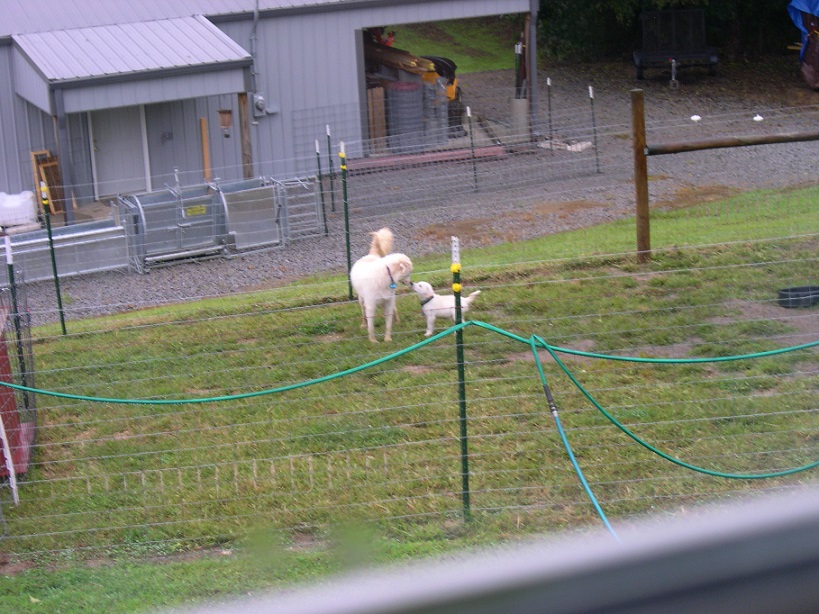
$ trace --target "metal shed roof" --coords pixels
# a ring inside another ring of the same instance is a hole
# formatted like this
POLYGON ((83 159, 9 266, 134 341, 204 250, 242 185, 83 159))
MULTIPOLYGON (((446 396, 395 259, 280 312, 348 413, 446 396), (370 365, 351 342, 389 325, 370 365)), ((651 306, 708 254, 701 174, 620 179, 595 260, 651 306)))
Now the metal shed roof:
POLYGON ((141 73, 185 67, 189 68, 230 63, 249 65, 250 54, 202 16, 171 19, 15 35, 13 40, 42 76, 51 83, 92 79, 105 76, 141 73))
POLYGON ((59 91, 61 110, 65 112, 80 112, 98 109, 242 92, 247 90, 247 78, 252 59, 248 52, 201 15, 171 19, 14 35, 15 92, 42 110, 53 114, 60 110, 55 108, 53 93, 59 91))
POLYGON ((3 18, 0 22, 0 38, 15 34, 79 28, 94 26, 191 16, 197 14, 212 16, 254 13, 257 8, 261 11, 295 9, 341 5, 347 0, 107 0, 2 0, 3 18))

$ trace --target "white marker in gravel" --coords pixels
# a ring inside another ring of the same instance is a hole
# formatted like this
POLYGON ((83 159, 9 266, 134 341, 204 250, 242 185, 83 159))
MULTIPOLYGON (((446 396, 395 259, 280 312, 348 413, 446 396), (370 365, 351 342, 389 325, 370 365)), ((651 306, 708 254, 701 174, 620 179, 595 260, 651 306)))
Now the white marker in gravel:
POLYGON ((756 114, 753 118, 753 121, 759 122, 764 120, 764 119, 760 114, 756 114))
POLYGON ((694 122, 698 122, 702 119, 701 118, 700 116, 695 114, 696 115, 692 115, 690 119, 694 122))

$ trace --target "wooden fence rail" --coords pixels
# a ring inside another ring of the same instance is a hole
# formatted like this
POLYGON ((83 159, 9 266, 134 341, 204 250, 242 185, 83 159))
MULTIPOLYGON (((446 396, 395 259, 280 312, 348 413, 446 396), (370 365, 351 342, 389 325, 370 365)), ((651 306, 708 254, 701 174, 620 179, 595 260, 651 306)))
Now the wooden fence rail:
POLYGON ((632 134, 633 144, 637 234, 637 251, 639 262, 646 262, 651 256, 650 237, 650 217, 647 163, 647 157, 722 148, 732 148, 748 146, 813 141, 819 140, 819 131, 799 133, 783 133, 770 135, 729 137, 674 143, 648 144, 646 139, 643 90, 635 89, 631 91, 632 117, 632 134))

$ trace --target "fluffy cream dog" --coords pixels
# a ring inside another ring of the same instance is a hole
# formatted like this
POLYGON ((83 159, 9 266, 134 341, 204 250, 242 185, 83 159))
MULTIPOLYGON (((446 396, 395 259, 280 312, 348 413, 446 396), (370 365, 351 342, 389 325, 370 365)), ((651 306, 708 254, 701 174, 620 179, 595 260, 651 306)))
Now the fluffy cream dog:
POLYGON ((400 253, 392 253, 393 234, 389 228, 383 228, 371 234, 372 238, 369 254, 359 259, 350 269, 350 281, 357 295, 362 310, 363 326, 367 327, 370 342, 377 342, 374 331, 374 318, 378 306, 383 305, 385 320, 385 341, 391 341, 391 335, 393 319, 397 319, 395 304, 395 298, 397 283, 409 284, 413 266, 409 257, 400 253))
MULTIPOLYGON (((428 337, 432 335, 434 330, 434 324, 436 317, 450 317, 454 323, 456 320, 455 295, 440 295, 435 293, 432 287, 429 283, 421 281, 422 282, 411 282, 411 286, 420 298, 422 311, 426 319, 427 326, 425 336, 428 337)), ((471 304, 480 293, 479 289, 466 296, 461 298, 461 307, 462 315, 468 310, 471 304)))

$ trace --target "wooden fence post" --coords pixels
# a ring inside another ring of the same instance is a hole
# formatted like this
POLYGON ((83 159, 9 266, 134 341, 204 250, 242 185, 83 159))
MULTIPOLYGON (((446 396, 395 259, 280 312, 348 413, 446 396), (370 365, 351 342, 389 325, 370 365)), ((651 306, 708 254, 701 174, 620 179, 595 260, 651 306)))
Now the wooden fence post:
POLYGON ((636 226, 638 261, 643 262, 650 260, 650 231, 648 181, 646 147, 646 140, 643 91, 639 89, 632 89, 631 94, 633 142, 634 154, 634 175, 636 202, 636 226))
POLYGON ((254 175, 250 126, 250 114, 248 108, 248 98, 247 93, 238 93, 238 107, 241 143, 241 149, 243 176, 246 179, 252 178, 254 175))

